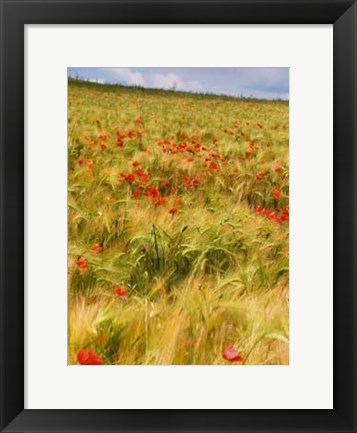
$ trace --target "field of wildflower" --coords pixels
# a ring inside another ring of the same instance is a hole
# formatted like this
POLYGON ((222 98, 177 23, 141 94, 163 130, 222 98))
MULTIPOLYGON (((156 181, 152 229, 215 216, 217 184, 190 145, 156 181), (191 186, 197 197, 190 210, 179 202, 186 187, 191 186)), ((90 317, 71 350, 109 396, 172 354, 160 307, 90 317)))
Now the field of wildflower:
POLYGON ((68 363, 74 365, 85 364, 128 365, 280 365, 289 363, 289 245, 289 104, 283 101, 265 101, 96 84, 70 79, 68 85, 68 363))

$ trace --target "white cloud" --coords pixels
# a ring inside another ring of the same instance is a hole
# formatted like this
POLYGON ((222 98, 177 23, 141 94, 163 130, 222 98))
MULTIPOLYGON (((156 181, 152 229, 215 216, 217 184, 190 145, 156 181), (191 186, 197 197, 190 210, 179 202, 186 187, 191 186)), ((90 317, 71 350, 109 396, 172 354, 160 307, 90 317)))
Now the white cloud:
POLYGON ((176 74, 172 73, 167 74, 153 74, 151 78, 151 83, 152 87, 164 89, 168 89, 190 91, 196 91, 202 88, 201 84, 197 81, 186 81, 184 80, 176 74))
POLYGON ((97 78, 99 79, 89 79, 88 81, 90 82, 102 84, 105 84, 105 80, 101 78, 97 78))
POLYGON ((133 71, 129 68, 110 68, 110 70, 115 76, 118 80, 120 82, 122 82, 128 85, 141 86, 145 86, 145 81, 143 77, 139 72, 135 72, 133 71))

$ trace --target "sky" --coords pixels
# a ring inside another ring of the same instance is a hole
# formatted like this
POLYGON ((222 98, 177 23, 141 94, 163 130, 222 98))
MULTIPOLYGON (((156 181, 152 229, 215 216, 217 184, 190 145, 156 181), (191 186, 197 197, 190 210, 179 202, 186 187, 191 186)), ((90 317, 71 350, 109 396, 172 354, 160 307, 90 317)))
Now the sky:
POLYGON ((68 68, 68 77, 79 78, 100 83, 117 83, 131 86, 135 85, 150 88, 170 89, 204 93, 209 93, 269 99, 289 99, 289 68, 259 67, 233 68, 153 68, 94 68, 68 68))

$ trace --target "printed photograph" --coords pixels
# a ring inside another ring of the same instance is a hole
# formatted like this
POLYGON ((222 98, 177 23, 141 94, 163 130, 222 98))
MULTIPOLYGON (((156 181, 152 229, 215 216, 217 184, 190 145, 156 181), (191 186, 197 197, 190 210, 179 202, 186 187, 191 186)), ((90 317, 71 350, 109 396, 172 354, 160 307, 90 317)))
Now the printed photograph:
POLYGON ((245 365, 289 365, 289 68, 260 67, 220 68, 142 68, 135 67, 101 68, 82 68, 70 67, 68 73, 68 365, 216 365, 241 367, 245 365))

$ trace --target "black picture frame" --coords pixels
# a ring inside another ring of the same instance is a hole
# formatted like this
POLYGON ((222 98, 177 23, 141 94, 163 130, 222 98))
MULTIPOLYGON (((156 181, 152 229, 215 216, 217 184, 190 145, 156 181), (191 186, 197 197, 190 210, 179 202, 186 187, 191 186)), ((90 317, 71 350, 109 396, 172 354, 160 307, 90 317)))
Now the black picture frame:
POLYGON ((0 262, 1 294, 0 306, 1 310, 1 432, 178 432, 356 432, 356 284, 356 120, 357 116, 356 105, 356 2, 351 0, 248 0, 161 1, 157 0, 121 1, 69 1, 1 0, 1 155, 1 258, 0 262), (85 410, 24 410, 24 24, 123 24, 127 23, 145 24, 333 24, 333 82, 334 198, 334 380, 334 408, 330 410, 85 410))

